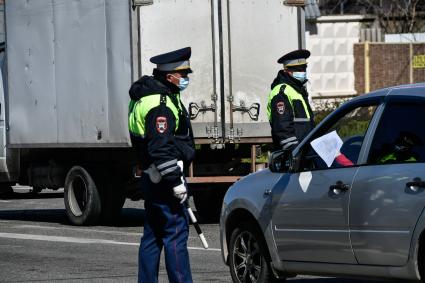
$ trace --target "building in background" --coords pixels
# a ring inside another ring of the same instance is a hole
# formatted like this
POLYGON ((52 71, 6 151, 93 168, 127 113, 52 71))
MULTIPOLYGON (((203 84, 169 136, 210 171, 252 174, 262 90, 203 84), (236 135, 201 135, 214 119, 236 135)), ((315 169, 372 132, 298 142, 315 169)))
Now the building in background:
POLYGON ((322 16, 313 22, 306 25, 306 48, 310 50, 312 54, 309 60, 308 68, 309 80, 308 86, 309 92, 314 99, 321 99, 347 96, 351 97, 357 94, 354 83, 354 60, 353 45, 361 41, 361 32, 363 28, 373 25, 374 19, 370 17, 355 15, 341 16, 322 16))
POLYGON ((393 34, 385 34, 384 41, 387 43, 406 43, 421 42, 425 42, 425 32, 421 33, 413 33, 393 34))
POLYGON ((354 96, 380 88, 401 84, 425 81, 425 55, 425 1, 372 1, 357 0, 353 1, 339 0, 316 0, 322 16, 316 19, 310 20, 306 18, 306 48, 312 52, 308 67, 309 77, 308 89, 313 99, 313 103, 316 111, 339 103, 354 96))
POLYGON ((425 32, 425 1, 421 0, 336 0, 317 0, 318 5, 320 8, 322 15, 373 15, 376 19, 384 33, 389 34, 406 33, 425 32))

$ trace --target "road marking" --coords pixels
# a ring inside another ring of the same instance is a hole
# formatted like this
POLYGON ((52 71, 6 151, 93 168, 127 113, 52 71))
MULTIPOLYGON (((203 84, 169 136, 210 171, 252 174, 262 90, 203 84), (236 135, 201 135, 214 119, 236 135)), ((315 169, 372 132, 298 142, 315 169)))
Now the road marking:
POLYGON ((20 249, 24 247, 25 246, 10 245, 0 244, 0 248, 4 248, 8 249, 13 248, 18 248, 20 249))
MULTIPOLYGON (((79 228, 59 227, 44 226, 34 225, 15 225, 17 226, 13 226, 13 228, 24 228, 37 229, 58 230, 67 230, 85 232, 105 233, 106 234, 124 235, 133 236, 143 236, 142 231, 140 232, 131 232, 111 231, 105 230, 89 229, 79 228)), ((189 239, 194 239, 198 237, 195 237, 189 236, 189 239)))
MULTIPOLYGON (((99 239, 81 238, 72 237, 56 236, 51 236, 31 234, 6 233, 5 233, 0 233, 0 238, 18 239, 25 240, 36 240, 41 241, 60 242, 67 243, 90 244, 107 244, 122 245, 139 246, 139 243, 125 242, 116 241, 112 240, 99 239)), ((200 247, 188 247, 189 250, 205 250, 204 248, 200 247)), ((206 251, 220 251, 220 249, 210 248, 206 251)))
POLYGON ((35 240, 44 241, 59 242, 74 243, 89 244, 93 244, 97 243, 102 244, 107 244, 128 245, 139 245, 139 243, 118 242, 118 241, 100 239, 80 238, 73 237, 55 236, 50 236, 30 234, 7 233, 0 233, 0 238, 18 239, 27 240, 35 240))
POLYGON ((0 200, 0 203, 8 203, 12 201, 4 200, 0 200))
POLYGON ((137 233, 135 232, 130 232, 110 231, 105 230, 89 229, 78 228, 60 227, 42 226, 34 225, 17 225, 12 228, 26 228, 37 229, 58 230, 68 230, 86 232, 92 232, 109 234, 124 235, 128 235, 141 236, 142 232, 137 233))

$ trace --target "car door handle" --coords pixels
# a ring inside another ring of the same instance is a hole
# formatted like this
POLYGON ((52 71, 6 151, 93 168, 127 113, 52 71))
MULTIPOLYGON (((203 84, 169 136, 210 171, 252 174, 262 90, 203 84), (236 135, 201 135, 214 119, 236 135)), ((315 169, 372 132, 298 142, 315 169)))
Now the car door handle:
POLYGON ((420 178, 415 178, 414 181, 406 183, 406 187, 412 191, 415 192, 419 191, 420 188, 425 188, 425 183, 423 180, 422 182, 420 178))
POLYGON ((348 191, 350 189, 350 185, 346 184, 345 184, 341 181, 337 181, 335 185, 331 185, 329 189, 333 192, 333 193, 338 194, 342 192, 348 191))

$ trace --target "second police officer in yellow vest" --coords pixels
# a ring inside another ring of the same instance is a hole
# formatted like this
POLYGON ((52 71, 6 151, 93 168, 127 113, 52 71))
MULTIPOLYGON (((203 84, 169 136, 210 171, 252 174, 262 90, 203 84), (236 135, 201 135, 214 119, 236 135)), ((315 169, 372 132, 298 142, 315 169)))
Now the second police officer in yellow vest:
POLYGON ((271 86, 271 91, 268 98, 267 113, 272 130, 272 138, 275 149, 286 149, 291 150, 299 144, 302 140, 314 127, 313 113, 308 100, 308 94, 305 85, 307 81, 306 71, 307 65, 306 59, 310 56, 309 50, 295 50, 281 57, 277 62, 283 65, 283 70, 279 71, 271 86))

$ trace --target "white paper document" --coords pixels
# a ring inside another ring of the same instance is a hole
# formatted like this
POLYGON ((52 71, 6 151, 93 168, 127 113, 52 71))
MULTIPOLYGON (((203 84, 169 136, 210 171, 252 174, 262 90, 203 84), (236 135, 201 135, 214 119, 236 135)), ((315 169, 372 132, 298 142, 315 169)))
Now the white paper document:
POLYGON ((331 166, 335 158, 340 151, 343 144, 343 142, 335 130, 331 132, 316 139, 311 142, 311 145, 316 152, 324 161, 329 168, 331 166))

